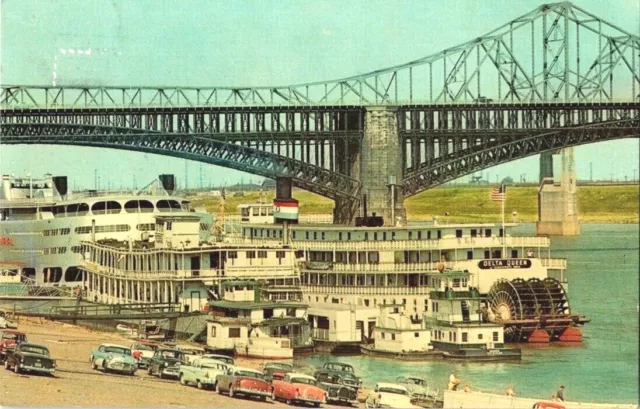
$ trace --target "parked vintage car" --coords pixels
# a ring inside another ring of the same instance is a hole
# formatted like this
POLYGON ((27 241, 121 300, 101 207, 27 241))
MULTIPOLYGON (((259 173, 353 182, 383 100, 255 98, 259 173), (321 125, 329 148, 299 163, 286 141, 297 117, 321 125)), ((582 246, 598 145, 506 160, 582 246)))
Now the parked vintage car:
POLYGON ((26 334, 15 330, 9 329, 0 330, 0 362, 3 362, 5 358, 6 350, 13 349, 19 344, 27 341, 26 334))
POLYGON ((235 365, 235 359, 231 357, 226 355, 214 354, 203 354, 201 358, 216 360, 223 362, 229 366, 231 366, 235 365))
POLYGON ((265 364, 263 368, 263 373, 266 379, 269 383, 275 379, 283 379, 287 373, 293 372, 293 366, 289 364, 285 363, 274 362, 270 362, 265 364))
POLYGON ((169 377, 178 378, 180 365, 185 363, 184 358, 184 353, 178 350, 164 347, 159 347, 155 352, 149 363, 148 372, 150 376, 156 375, 161 378, 169 377))
POLYGON ((365 408, 369 409, 378 408, 406 409, 421 408, 420 406, 413 405, 407 389, 404 385, 389 383, 377 383, 373 392, 370 393, 365 402, 365 408))
POLYGON ((228 369, 227 365, 220 361, 198 358, 187 364, 181 364, 180 369, 179 380, 182 385, 187 385, 191 384, 196 385, 198 389, 215 388, 218 375, 222 375, 226 373, 228 369))
POLYGON ((272 393, 271 397, 274 402, 277 400, 283 400, 289 405, 297 403, 302 403, 311 404, 317 408, 323 403, 327 403, 327 392, 321 388, 317 381, 312 376, 292 372, 286 374, 282 380, 274 380, 272 383, 272 393))
POLYGON ((333 403, 354 405, 358 403, 357 399, 358 395, 358 381, 353 374, 347 372, 343 372, 324 370, 316 371, 316 375, 315 377, 320 387, 327 392, 327 397, 326 399, 328 403, 333 403))
POLYGON ((356 377, 354 369, 352 365, 336 362, 325 362, 322 368, 318 370, 314 373, 314 377, 317 377, 317 374, 321 371, 325 371, 342 373, 346 373, 348 378, 351 379, 351 378, 356 379, 358 383, 357 387, 359 387, 362 383, 360 378, 356 377))
POLYGON ((155 351, 159 346, 159 344, 153 341, 144 340, 140 340, 130 345, 130 350, 131 348, 133 358, 138 361, 138 367, 143 368, 147 368, 151 359, 153 356, 155 351))
POLYGON ((190 345, 175 345, 175 349, 182 351, 184 355, 185 359, 185 363, 189 363, 194 360, 201 357, 204 353, 204 348, 197 347, 190 345))
POLYGON ((256 397, 265 402, 266 398, 271 395, 271 385, 264 379, 264 375, 259 371, 253 369, 234 366, 228 369, 227 373, 217 376, 216 391, 220 394, 227 391, 230 397, 239 395, 243 395, 252 397, 256 397))
POLYGON ((10 370, 12 367, 15 373, 28 372, 47 374, 53 377, 56 366, 56 361, 50 355, 48 348, 44 346, 32 343, 22 342, 14 348, 6 351, 6 358, 4 362, 5 369, 10 370))
POLYGON ((430 389, 428 382, 426 379, 416 376, 409 376, 405 377, 398 377, 395 382, 402 385, 408 390, 409 394, 412 399, 420 399, 433 398, 437 395, 438 391, 437 389, 433 390, 430 389))
POLYGON ((103 344, 91 351, 91 355, 90 360, 92 369, 96 370, 99 368, 106 372, 111 371, 134 375, 138 367, 138 361, 131 356, 131 351, 128 347, 114 344, 103 344))
POLYGON ((565 406, 558 403, 539 401, 541 402, 537 402, 533 405, 533 409, 565 409, 565 406))

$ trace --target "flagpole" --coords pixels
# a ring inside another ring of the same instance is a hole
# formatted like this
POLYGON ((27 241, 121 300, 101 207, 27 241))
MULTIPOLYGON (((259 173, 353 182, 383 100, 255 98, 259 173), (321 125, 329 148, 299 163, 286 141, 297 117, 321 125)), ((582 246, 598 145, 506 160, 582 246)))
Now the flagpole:
POLYGON ((505 224, 505 210, 504 212, 506 197, 506 190, 502 184, 501 188, 502 192, 502 245, 502 258, 507 258, 506 256, 505 235, 506 237, 505 224))

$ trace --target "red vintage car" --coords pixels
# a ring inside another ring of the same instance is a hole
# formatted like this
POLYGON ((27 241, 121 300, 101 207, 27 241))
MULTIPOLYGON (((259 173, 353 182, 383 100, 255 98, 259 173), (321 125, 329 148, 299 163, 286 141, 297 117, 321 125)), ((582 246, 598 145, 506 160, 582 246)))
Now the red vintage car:
POLYGON ((322 403, 326 403, 327 392, 319 386, 316 380, 310 376, 298 373, 287 373, 283 380, 273 380, 272 385, 272 401, 283 400, 288 404, 297 403, 302 403, 311 404, 318 408, 322 403))
POLYGON ((26 341, 26 334, 15 330, 5 329, 0 330, 0 362, 3 362, 6 358, 6 349, 15 349, 16 345, 26 341))
POLYGON ((264 402, 270 394, 270 387, 269 383, 265 381, 263 373, 253 369, 238 367, 230 367, 226 373, 217 376, 216 389, 219 394, 227 392, 231 398, 238 395, 242 395, 250 397, 256 397, 264 402))

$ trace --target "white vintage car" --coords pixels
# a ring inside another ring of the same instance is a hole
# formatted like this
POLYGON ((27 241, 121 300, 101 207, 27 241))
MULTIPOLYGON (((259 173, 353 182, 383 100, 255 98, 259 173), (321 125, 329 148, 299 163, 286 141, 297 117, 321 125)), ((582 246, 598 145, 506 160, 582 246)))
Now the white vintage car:
POLYGON ((370 393, 365 402, 365 408, 369 409, 380 408, 405 409, 416 409, 421 407, 412 404, 409 393, 406 387, 402 385, 393 383, 377 383, 373 392, 370 393))
POLYGON ((182 385, 187 385, 191 384, 196 386, 200 389, 211 388, 215 388, 218 375, 225 374, 228 368, 226 364, 220 361, 208 359, 194 359, 191 363, 180 365, 179 380, 182 385))

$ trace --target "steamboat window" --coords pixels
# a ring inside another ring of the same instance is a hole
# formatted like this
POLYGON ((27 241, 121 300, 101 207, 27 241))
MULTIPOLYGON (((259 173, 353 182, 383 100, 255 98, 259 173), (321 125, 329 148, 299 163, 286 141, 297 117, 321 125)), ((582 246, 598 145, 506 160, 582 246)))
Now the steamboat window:
POLYGON ((369 307, 369 300, 367 299, 364 300, 364 305, 367 307, 369 307))
POLYGON ((414 335, 415 338, 419 338, 419 332, 415 332, 414 335))
POLYGON ((307 230, 305 233, 306 240, 309 240, 309 233, 307 230))
MULTIPOLYGON (((269 238, 270 238, 270 234, 271 230, 267 230, 267 232, 266 237, 269 238)), ((275 233, 274 236, 275 238, 275 233)))
POLYGON ((347 235, 347 240, 351 240, 351 232, 348 232, 347 235))
POLYGON ((478 335, 478 340, 483 340, 483 335, 484 334, 480 333, 478 335))
POLYGON ((383 232, 383 241, 386 241, 387 239, 387 233, 385 232, 383 232))
POLYGON ((258 258, 267 258, 267 251, 258 251, 257 256, 258 254, 258 258))
POLYGON ((59 283, 62 277, 62 268, 60 267, 52 267, 50 268, 44 268, 43 271, 43 282, 48 283, 59 283))
POLYGON ((493 253, 493 257, 494 259, 498 259, 502 258, 502 254, 501 250, 494 250, 493 253))
POLYGON ((468 260, 472 260, 473 258, 473 251, 467 251, 467 258, 468 260))
POLYGON ((373 239, 375 241, 379 240, 378 239, 378 233, 376 232, 374 232, 373 239))
POLYGON ((85 215, 89 213, 89 208, 88 204, 84 203, 80 203, 79 205, 78 203, 77 214, 79 216, 85 215))
POLYGON ((492 233, 491 229, 485 229, 485 237, 491 237, 491 233, 492 233))
POLYGON ((276 257, 279 259, 285 258, 285 252, 283 251, 276 251, 276 257))
POLYGON ((72 266, 67 268, 64 278, 66 282, 75 282, 82 281, 82 273, 78 268, 77 266, 72 266))
POLYGON ((463 230, 460 229, 456 230, 456 238, 462 238, 462 231, 463 230))
POLYGON ((261 216, 267 216, 267 208, 263 207, 261 209, 261 216))
POLYGON ((137 224, 136 227, 138 231, 154 231, 155 229, 155 224, 151 223, 147 223, 143 224, 137 224))
POLYGON ((254 251, 248 251, 246 252, 246 256, 248 259, 252 259, 255 258, 256 254, 256 252, 254 251))
MULTIPOLYGON (((292 233, 292 238, 295 239, 296 239, 296 233, 295 229, 292 233)), ((282 237, 282 230, 280 230, 280 237, 282 237)))
POLYGON ((422 231, 418 231, 417 234, 417 239, 420 240, 422 239, 422 231))
POLYGON ((313 235, 313 239, 316 240, 317 240, 317 232, 314 232, 313 235))
MULTIPOLYGON (((178 212, 182 210, 181 206, 179 202, 175 200, 159 200, 156 205, 158 211, 161 212, 178 212)), ((141 205, 144 201, 140 201, 141 205)))
POLYGON ((67 205, 67 207, 66 212, 68 216, 74 216, 77 214, 78 210, 78 204, 69 204, 71 205, 67 205))
POLYGON ((457 342, 457 333, 455 332, 453 332, 453 342, 457 342))
POLYGON ((437 230, 437 238, 438 240, 442 238, 442 232, 441 230, 437 230))
POLYGON ((486 259, 490 259, 490 252, 489 250, 485 250, 484 253, 484 258, 486 259))
POLYGON ((471 229, 470 232, 470 236, 473 238, 477 237, 477 230, 475 229, 471 229))
POLYGON ((31 279, 35 279, 36 277, 36 272, 35 268, 29 268, 27 267, 22 269, 22 274, 26 277, 31 279))
POLYGON ((238 255, 237 256, 237 251, 229 251, 228 254, 228 258, 231 259, 237 259, 238 255))
POLYGON ((511 252, 511 258, 518 258, 518 250, 516 249, 512 249, 511 252))
POLYGON ((468 333, 464 332, 462 334, 462 342, 464 343, 468 342, 468 333))
POLYGON ((396 338, 395 334, 391 334, 391 339, 393 340, 397 339, 396 338))
POLYGON ((498 332, 493 332, 493 342, 498 342, 499 340, 499 336, 498 332))
POLYGON ((321 232, 321 239, 324 240, 325 240, 325 232, 323 232, 325 231, 321 232))
POLYGON ((367 241, 368 241, 368 232, 365 232, 364 236, 364 240, 367 241))
POLYGON ((391 236, 391 240, 395 240, 396 236, 396 232, 392 232, 391 236))
POLYGON ((381 332, 381 338, 384 339, 385 339, 385 333, 383 332, 381 332))
POLYGON ((432 232, 431 231, 427 231, 427 239, 430 240, 431 240, 432 236, 432 232))
POLYGON ((274 208, 273 207, 269 207, 267 210, 267 212, 269 216, 273 216, 274 212, 274 208))
POLYGON ((55 216, 58 217, 62 217, 66 216, 65 206, 61 205, 56 206, 52 207, 52 211, 55 216))
POLYGON ((343 233, 341 232, 339 232, 338 235, 338 240, 341 241, 342 241, 342 237, 343 233))
POLYGON ((255 216, 259 216, 259 209, 260 208, 254 207, 252 209, 252 215, 255 216))
POLYGON ((229 328, 229 338, 240 338, 240 328, 229 328))
POLYGON ((425 299, 424 302, 424 311, 427 312, 428 310, 428 299, 425 299))

